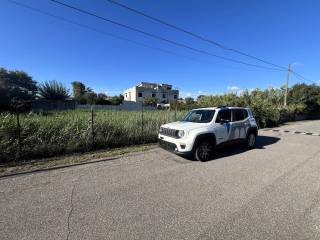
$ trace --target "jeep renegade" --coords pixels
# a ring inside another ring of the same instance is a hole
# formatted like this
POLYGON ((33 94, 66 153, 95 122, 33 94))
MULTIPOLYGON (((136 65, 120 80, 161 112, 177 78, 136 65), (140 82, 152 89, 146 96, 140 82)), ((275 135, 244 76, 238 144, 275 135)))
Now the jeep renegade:
POLYGON ((159 145, 165 149, 180 155, 193 156, 196 160, 203 161, 210 159, 215 148, 231 143, 245 142, 249 148, 254 148, 258 131, 257 125, 251 110, 248 108, 234 107, 213 107, 211 108, 205 108, 193 109, 186 114, 181 121, 174 122, 165 124, 160 127, 159 136, 158 134, 159 145))

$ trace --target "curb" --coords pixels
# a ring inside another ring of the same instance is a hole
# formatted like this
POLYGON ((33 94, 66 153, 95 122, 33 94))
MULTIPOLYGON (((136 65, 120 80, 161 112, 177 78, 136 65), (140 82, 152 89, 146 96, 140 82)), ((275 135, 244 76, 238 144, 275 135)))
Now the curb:
POLYGON ((24 171, 16 173, 12 173, 0 176, 0 180, 8 178, 17 176, 28 175, 36 173, 45 172, 67 168, 69 168, 79 166, 92 164, 109 161, 115 160, 119 159, 123 157, 135 156, 149 152, 155 151, 155 149, 150 149, 145 151, 139 152, 129 153, 120 155, 94 159, 87 161, 86 161, 79 163, 64 164, 59 166, 56 166, 45 168, 36 169, 28 171, 24 171))

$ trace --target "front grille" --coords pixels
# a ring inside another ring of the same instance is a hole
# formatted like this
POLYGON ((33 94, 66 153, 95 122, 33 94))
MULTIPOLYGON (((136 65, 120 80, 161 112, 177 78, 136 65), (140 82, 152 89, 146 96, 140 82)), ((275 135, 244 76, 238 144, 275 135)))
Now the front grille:
POLYGON ((178 135, 178 130, 166 128, 161 127, 163 128, 160 129, 160 133, 163 135, 167 136, 174 137, 176 138, 178 135))
POLYGON ((163 148, 169 151, 174 152, 175 152, 177 147, 176 144, 172 143, 159 139, 159 145, 163 148))

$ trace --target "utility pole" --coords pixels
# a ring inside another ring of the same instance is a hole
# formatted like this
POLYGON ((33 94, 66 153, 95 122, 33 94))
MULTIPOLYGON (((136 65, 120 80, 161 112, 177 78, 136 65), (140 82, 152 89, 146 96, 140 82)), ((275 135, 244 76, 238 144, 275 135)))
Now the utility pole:
POLYGON ((285 91, 284 100, 284 104, 285 108, 287 106, 287 102, 288 88, 288 84, 290 76, 291 68, 291 64, 288 65, 288 70, 286 80, 285 91))

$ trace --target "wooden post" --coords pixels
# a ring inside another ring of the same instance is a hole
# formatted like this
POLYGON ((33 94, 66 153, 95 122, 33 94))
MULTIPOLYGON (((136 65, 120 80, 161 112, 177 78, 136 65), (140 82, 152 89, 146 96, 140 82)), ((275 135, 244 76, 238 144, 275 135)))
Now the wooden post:
POLYGON ((284 104, 285 108, 287 106, 287 102, 288 88, 288 84, 290 76, 291 68, 291 64, 288 65, 288 70, 286 80, 285 92, 284 99, 284 104))
POLYGON ((177 103, 175 106, 175 116, 174 114, 175 118, 175 121, 177 121, 177 103))
POLYGON ((94 148, 94 116, 93 107, 91 107, 91 134, 92 140, 91 138, 92 142, 92 146, 91 146, 93 150, 94 148))
POLYGON ((21 129, 20 122, 19 113, 17 110, 16 115, 17 125, 17 129, 18 145, 18 152, 16 157, 19 161, 21 159, 22 155, 22 148, 21 133, 21 129))
POLYGON ((144 121, 143 108, 143 104, 142 102, 141 109, 141 135, 143 138, 144 125, 144 121))

